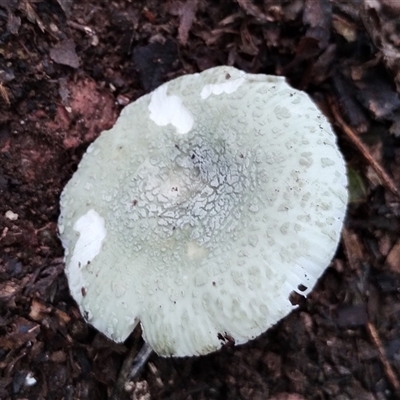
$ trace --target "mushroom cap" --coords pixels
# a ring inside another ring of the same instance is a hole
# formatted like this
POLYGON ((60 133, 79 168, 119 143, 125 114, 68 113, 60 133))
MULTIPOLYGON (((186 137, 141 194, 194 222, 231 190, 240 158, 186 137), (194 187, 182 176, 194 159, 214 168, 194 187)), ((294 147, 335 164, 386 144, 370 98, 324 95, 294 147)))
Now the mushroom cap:
POLYGON ((242 344, 264 332, 293 309, 289 296, 294 290, 306 296, 330 262, 337 248, 347 204, 347 180, 344 160, 337 148, 335 136, 328 122, 306 94, 289 86, 282 77, 247 74, 232 67, 222 66, 172 80, 126 107, 112 129, 103 133, 90 145, 74 175, 62 192, 59 231, 65 251, 66 272, 71 292, 86 320, 114 341, 124 341, 140 320, 144 338, 160 356, 185 356, 205 354, 216 350, 226 343, 242 344))

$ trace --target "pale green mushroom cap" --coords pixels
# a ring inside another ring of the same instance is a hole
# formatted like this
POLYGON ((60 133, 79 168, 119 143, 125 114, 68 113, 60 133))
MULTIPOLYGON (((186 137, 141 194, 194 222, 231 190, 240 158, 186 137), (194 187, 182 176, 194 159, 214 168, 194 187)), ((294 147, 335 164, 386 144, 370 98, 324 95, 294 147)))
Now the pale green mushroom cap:
POLYGON ((145 339, 158 354, 165 356, 184 356, 205 354, 218 349, 228 340, 240 345, 259 335, 277 322, 294 308, 289 299, 291 292, 308 293, 329 264, 337 248, 347 204, 347 181, 344 161, 337 148, 335 136, 328 122, 306 94, 292 88, 281 77, 247 74, 234 68, 224 66, 210 69, 198 74, 183 76, 165 84, 126 107, 113 128, 104 133, 90 146, 61 197, 60 235, 65 251, 66 272, 71 292, 86 320, 114 341, 124 341, 140 320, 145 339), (302 292, 299 285, 303 285, 308 289, 302 292))

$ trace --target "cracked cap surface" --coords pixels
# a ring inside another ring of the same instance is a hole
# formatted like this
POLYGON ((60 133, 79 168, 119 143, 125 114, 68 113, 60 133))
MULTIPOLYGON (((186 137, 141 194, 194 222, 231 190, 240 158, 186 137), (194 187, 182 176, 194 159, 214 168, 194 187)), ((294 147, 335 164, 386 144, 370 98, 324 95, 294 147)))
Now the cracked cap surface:
POLYGON ((232 67, 216 67, 195 75, 186 75, 164 84, 126 107, 112 129, 103 133, 89 147, 76 172, 61 194, 60 236, 65 250, 66 272, 72 294, 87 321, 115 341, 124 341, 140 320, 145 339, 158 354, 165 356, 181 356, 205 354, 218 349, 225 343, 244 343, 265 331, 293 309, 289 297, 292 290, 307 295, 327 267, 337 248, 347 204, 347 181, 344 161, 336 146, 336 139, 328 122, 306 94, 291 87, 281 77, 247 74, 232 67))

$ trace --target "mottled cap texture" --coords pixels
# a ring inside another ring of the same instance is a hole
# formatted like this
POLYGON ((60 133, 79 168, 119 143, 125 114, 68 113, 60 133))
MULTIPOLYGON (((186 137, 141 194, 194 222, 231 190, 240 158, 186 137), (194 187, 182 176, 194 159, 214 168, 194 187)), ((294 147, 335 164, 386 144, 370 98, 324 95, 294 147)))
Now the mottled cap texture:
POLYGON ((87 321, 110 338, 118 342, 124 341, 140 321, 146 342, 161 356, 188 356, 205 354, 216 350, 226 343, 242 344, 264 332, 294 308, 289 299, 293 291, 306 295, 311 290, 334 256, 339 240, 348 198, 345 163, 337 148, 335 136, 328 122, 306 94, 289 86, 282 77, 247 74, 232 67, 222 66, 172 80, 126 107, 112 129, 103 133, 89 147, 76 172, 62 193, 59 229, 65 252, 66 273, 71 293, 87 321))

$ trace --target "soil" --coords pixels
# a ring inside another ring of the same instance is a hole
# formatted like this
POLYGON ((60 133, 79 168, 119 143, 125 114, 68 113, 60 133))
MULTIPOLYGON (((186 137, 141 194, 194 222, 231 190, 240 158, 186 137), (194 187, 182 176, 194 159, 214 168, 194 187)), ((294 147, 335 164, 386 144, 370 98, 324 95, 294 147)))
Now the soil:
POLYGON ((138 331, 123 344, 114 344, 84 322, 70 294, 63 271, 63 250, 57 236, 58 201, 61 190, 72 175, 88 145, 104 130, 112 126, 123 106, 157 87, 160 83, 183 74, 197 72, 216 65, 229 64, 250 72, 284 75, 293 86, 309 93, 334 125, 349 171, 351 200, 341 243, 334 260, 308 299, 281 322, 253 342, 237 347, 228 346, 208 356, 182 359, 164 359, 153 354, 135 381, 127 385, 120 399, 253 399, 290 400, 313 399, 400 399, 400 205, 399 201, 400 169, 400 8, 397 0, 226 0, 144 1, 0 0, 0 400, 47 399, 107 399, 114 387, 128 348, 140 348, 142 340, 138 331))

